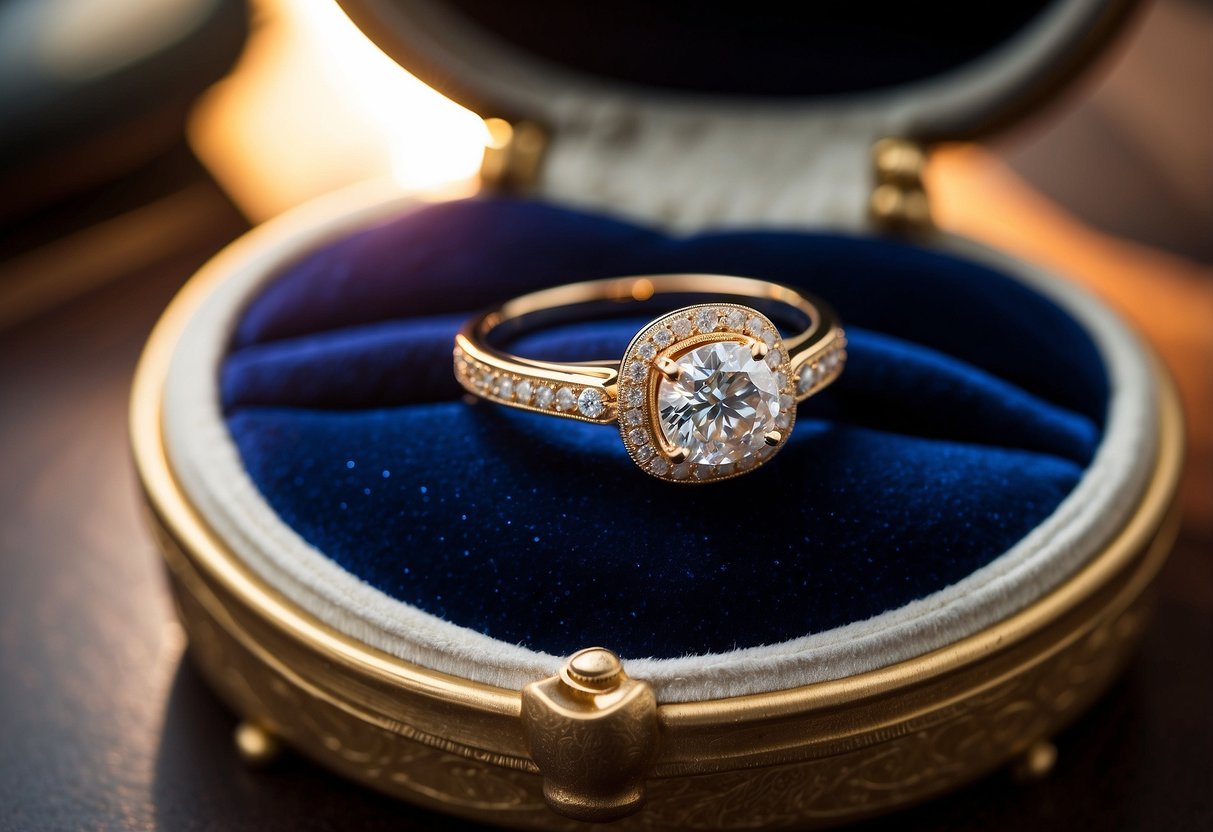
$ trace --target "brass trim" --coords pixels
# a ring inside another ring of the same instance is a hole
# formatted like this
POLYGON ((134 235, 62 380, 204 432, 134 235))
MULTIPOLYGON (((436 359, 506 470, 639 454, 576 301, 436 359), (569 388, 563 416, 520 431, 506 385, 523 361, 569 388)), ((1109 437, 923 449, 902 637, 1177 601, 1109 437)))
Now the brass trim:
POLYGON ((876 228, 895 233, 923 233, 934 229, 934 224, 924 178, 927 161, 927 151, 921 143, 901 138, 883 138, 872 146, 874 184, 869 203, 869 213, 876 228))
POLYGON ((544 128, 534 121, 520 120, 516 122, 491 117, 484 120, 489 133, 489 141, 486 145, 479 173, 481 183, 486 189, 500 193, 523 193, 529 190, 538 182, 548 142, 548 136, 544 128))
MULTIPOLYGON (((1038 602, 996 625, 944 649, 858 676, 773 693, 655 707, 657 729, 648 776, 646 807, 619 823, 627 828, 693 824, 721 828, 758 823, 820 825, 876 814, 956 786, 1024 753, 1072 719, 1113 680, 1144 626, 1151 583, 1166 557, 1176 530, 1175 494, 1182 457, 1182 423, 1176 393, 1166 371, 1156 363, 1160 418, 1157 461, 1137 510, 1099 556, 1038 602)), ((135 460, 194 659, 214 686, 245 718, 336 771, 390 793, 441 810, 499 824, 557 829, 571 823, 544 806, 542 781, 524 725, 522 694, 434 672, 368 647, 310 617, 250 571, 214 533, 183 493, 164 452, 160 423, 164 383, 175 342, 204 297, 224 278, 227 259, 220 257, 188 284, 155 328, 138 368, 132 395, 131 436, 135 460)))
POLYGON ((627 677, 619 658, 603 647, 579 650, 566 661, 557 675, 527 685, 522 692, 522 719, 529 750, 543 778, 543 795, 548 806, 557 814, 575 820, 598 822, 615 820, 632 815, 643 806, 646 796, 646 778, 659 742, 655 695, 648 683, 627 677))

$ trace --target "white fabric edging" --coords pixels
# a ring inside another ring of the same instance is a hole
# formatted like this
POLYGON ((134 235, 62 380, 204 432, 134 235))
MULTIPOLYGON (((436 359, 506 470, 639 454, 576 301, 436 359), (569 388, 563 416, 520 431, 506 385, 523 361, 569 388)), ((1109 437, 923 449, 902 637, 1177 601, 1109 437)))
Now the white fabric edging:
MULTIPOLYGON (((1104 438, 1091 465, 1076 488, 1043 523, 1006 553, 957 583, 920 600, 863 621, 787 642, 720 653, 665 659, 627 657, 629 672, 652 683, 661 702, 682 702, 768 692, 866 672, 935 650, 980 631, 1033 602, 1087 562, 1124 523, 1141 495, 1155 453, 1155 391, 1148 361, 1135 335, 1098 301, 1078 288, 1025 263, 958 238, 943 237, 940 245, 955 255, 979 260, 1021 280, 1059 304, 1088 330, 1106 362, 1110 383, 1110 400, 1104 438)), ((233 327, 247 301, 284 266, 308 250, 376 220, 402 212, 414 203, 396 198, 349 209, 346 199, 257 228, 222 257, 230 273, 201 303, 176 345, 166 384, 163 421, 168 457, 182 488, 217 534, 260 576, 306 612, 343 633, 404 660, 467 679, 513 689, 556 672, 562 658, 509 644, 445 621, 388 596, 350 574, 305 541, 273 512, 248 476, 221 414, 218 377, 233 327)))

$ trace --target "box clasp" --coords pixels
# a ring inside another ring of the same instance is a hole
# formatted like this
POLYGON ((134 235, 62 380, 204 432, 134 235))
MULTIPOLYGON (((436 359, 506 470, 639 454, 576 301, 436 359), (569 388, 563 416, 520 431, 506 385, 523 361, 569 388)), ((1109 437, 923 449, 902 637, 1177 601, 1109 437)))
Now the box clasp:
POLYGON ((934 227, 924 181, 927 156, 923 145, 910 140, 899 138, 885 138, 873 144, 874 186, 869 206, 873 222, 882 230, 901 233, 912 233, 928 231, 934 227))
POLYGON ((580 650, 568 658, 558 674, 525 687, 522 692, 522 720, 529 750, 543 777, 543 794, 550 808, 562 816, 581 821, 603 822, 622 818, 639 810, 645 801, 645 779, 657 751, 658 727, 655 695, 648 683, 627 677, 619 658, 606 648, 594 647, 580 650))
POLYGON ((480 168, 481 183, 488 189, 500 193, 519 193, 529 191, 538 180, 540 168, 547 144, 547 134, 541 126, 534 122, 522 120, 513 123, 499 118, 486 118, 485 123, 489 136, 480 168))

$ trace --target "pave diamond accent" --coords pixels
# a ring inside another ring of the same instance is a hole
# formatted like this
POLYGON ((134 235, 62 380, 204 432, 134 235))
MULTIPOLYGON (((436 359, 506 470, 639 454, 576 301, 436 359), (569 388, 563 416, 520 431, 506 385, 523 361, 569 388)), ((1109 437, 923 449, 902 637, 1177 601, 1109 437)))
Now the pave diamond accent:
POLYGON ((512 379, 508 377, 503 377, 499 383, 497 391, 499 396, 507 401, 512 399, 514 391, 514 383, 512 379))
POLYGON ((562 387, 557 392, 555 398, 555 409, 561 412, 567 412, 573 409, 576 403, 576 397, 570 387, 562 387))
POLYGON ((515 395, 516 399, 519 403, 526 404, 530 402, 532 394, 532 385, 529 380, 523 379, 516 384, 515 389, 515 395))
POLYGON ((718 310, 706 308, 698 311, 695 317, 695 324, 701 333, 709 333, 715 330, 720 322, 720 314, 718 310))
POLYGON ((711 481, 731 477, 755 467, 781 447, 795 422, 795 387, 788 387, 789 358, 775 326, 761 314, 741 305, 718 304, 688 307, 654 321, 634 338, 620 371, 618 396, 620 432, 629 454, 646 472, 668 481, 711 481), (668 358, 678 369, 674 380, 656 368, 655 363, 668 358), (754 342, 768 345, 763 358, 754 358, 754 342), (774 430, 782 436, 774 446, 767 445, 766 437, 774 430))
POLYGON ((596 418, 604 413, 606 408, 605 397, 601 391, 593 388, 586 388, 581 393, 577 400, 577 407, 579 412, 583 415, 589 418, 596 418))
POLYGON ((676 360, 680 371, 676 380, 661 379, 657 396, 661 430, 668 445, 688 449, 690 463, 712 465, 733 463, 757 453, 765 444, 764 436, 775 428, 781 390, 771 369, 765 362, 755 359, 746 344, 733 341, 718 341, 694 348, 676 360))
POLYGON ((798 393, 807 393, 814 385, 817 378, 816 367, 807 365, 801 368, 799 377, 797 381, 797 389, 798 393))
POLYGON ((534 403, 537 407, 545 409, 550 406, 555 396, 554 390, 550 387, 545 385, 537 388, 534 394, 534 403))
POLYGON ((837 339, 837 341, 826 353, 801 366, 796 377, 796 393, 798 397, 805 398, 815 390, 826 385, 840 373, 847 357, 845 334, 837 339))

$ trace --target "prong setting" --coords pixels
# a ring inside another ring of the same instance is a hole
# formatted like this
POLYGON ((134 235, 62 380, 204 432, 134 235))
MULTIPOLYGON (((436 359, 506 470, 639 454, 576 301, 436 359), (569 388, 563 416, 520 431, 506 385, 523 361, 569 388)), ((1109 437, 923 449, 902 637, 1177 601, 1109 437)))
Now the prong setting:
POLYGON ((700 483, 719 481, 750 472, 771 459, 785 443, 795 420, 795 387, 788 354, 777 328, 764 316, 750 308, 735 304, 704 304, 677 310, 648 324, 634 338, 625 355, 643 359, 649 370, 646 379, 636 372, 621 373, 619 391, 621 436, 630 457, 648 474, 669 482, 700 483), (733 399, 725 408, 703 407, 712 396, 733 399))
POLYGON ((667 356, 661 356, 654 363, 663 376, 672 381, 678 379, 680 371, 678 364, 667 356))

